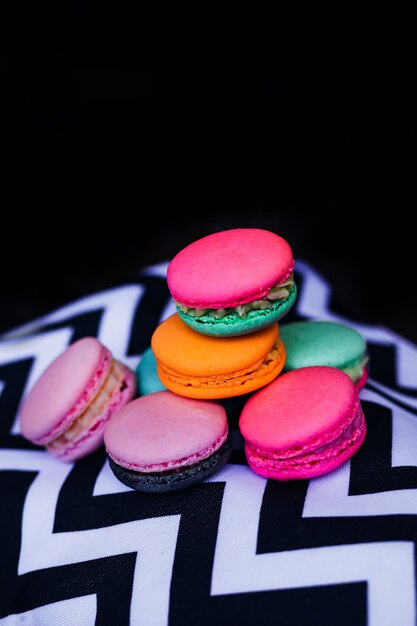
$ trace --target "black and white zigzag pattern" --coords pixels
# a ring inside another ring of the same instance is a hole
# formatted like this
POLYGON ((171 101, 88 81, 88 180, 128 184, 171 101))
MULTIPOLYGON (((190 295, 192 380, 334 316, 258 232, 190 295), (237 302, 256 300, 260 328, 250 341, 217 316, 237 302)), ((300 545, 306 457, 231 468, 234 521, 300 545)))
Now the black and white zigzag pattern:
POLYGON ((227 406, 236 444, 230 463, 210 480, 186 491, 161 496, 134 492, 117 481, 110 470, 103 449, 75 464, 62 464, 21 437, 19 429, 19 404, 42 371, 68 344, 85 335, 96 335, 121 360, 135 368, 158 322, 174 311, 166 284, 166 264, 144 269, 135 283, 84 298, 3 336, 0 345, 0 489, 2 512, 0 516, 0 625, 22 624, 66 626, 98 624, 152 626, 260 624, 340 626, 416 626, 417 458, 417 347, 385 328, 378 328, 347 319, 333 310, 331 289, 316 271, 300 260, 296 266, 299 298, 291 317, 342 321, 358 329, 367 340, 371 357, 369 382, 360 393, 369 430, 364 445, 354 458, 336 471, 309 481, 281 483, 260 478, 247 467, 236 423, 244 397, 227 406))

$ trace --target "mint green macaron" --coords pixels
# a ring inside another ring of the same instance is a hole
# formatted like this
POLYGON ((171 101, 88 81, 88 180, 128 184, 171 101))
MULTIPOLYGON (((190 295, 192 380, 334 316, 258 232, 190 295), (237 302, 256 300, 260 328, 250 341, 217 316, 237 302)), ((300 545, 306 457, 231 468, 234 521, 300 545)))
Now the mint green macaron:
POLYGON ((343 371, 350 376, 358 389, 362 388, 367 380, 368 372, 367 368, 368 358, 366 342, 363 336, 353 328, 341 323, 317 320, 280 323, 280 334, 286 350, 286 361, 283 372, 310 366, 323 365, 335 367, 343 371))
MULTIPOLYGON (((209 313, 195 316, 181 310, 180 306, 177 306, 177 312, 180 318, 191 328, 197 332, 210 336, 227 337, 248 334, 255 332, 278 321, 290 311, 296 301, 297 295, 297 288, 294 282, 288 290, 288 295, 284 301, 269 302, 265 299, 265 308, 257 308, 241 314, 234 310, 225 313, 222 318, 217 318, 213 313, 209 313)), ((241 305, 240 309, 245 309, 241 305)))

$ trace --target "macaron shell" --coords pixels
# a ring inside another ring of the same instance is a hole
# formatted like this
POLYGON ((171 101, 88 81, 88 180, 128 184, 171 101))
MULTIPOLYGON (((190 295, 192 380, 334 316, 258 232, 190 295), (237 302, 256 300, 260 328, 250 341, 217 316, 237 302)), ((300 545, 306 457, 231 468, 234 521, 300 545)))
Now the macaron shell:
POLYGON ((43 445, 61 434, 86 408, 107 374, 111 365, 111 352, 96 339, 92 337, 88 337, 79 340, 66 349, 58 358, 54 360, 42 374, 27 395, 19 412, 20 426, 23 436, 36 443, 43 445))
POLYGON ((210 308, 233 307, 265 296, 272 286, 288 277, 293 270, 294 262, 291 247, 285 239, 276 234, 266 230, 249 228, 239 228, 222 231, 212 234, 195 241, 183 249, 172 259, 167 272, 167 285, 175 301, 197 308, 210 308))
POLYGON ((118 411, 109 423, 104 433, 104 444, 109 455, 118 465, 134 470, 139 467, 173 463, 177 466, 185 465, 188 458, 207 449, 228 433, 228 425, 226 411, 220 403, 184 398, 166 390, 137 398, 118 411))
POLYGON ((336 322, 309 320, 311 321, 299 321, 282 324, 280 331, 282 339, 286 347, 287 357, 284 371, 315 365, 324 365, 342 368, 347 367, 365 355, 366 346, 365 340, 355 329, 336 322))
POLYGON ((323 475, 336 469, 346 462, 355 455, 362 445, 366 435, 366 424, 363 419, 363 427, 358 438, 342 452, 335 456, 326 460, 320 460, 313 466, 304 468, 299 466, 299 467, 282 471, 264 468, 260 468, 256 461, 256 458, 252 457, 250 453, 246 452, 249 467, 256 473, 266 478, 283 481, 292 480, 308 479, 323 475))
POLYGON ((176 313, 164 321, 155 329, 151 341, 152 348, 157 361, 161 361, 167 368, 184 375, 195 376, 213 376, 241 371, 251 367, 258 360, 263 358, 273 346, 278 336, 278 324, 275 323, 255 333, 234 337, 208 337, 189 328, 176 313))
POLYGON ((149 346, 142 354, 135 371, 137 380, 137 387, 140 395, 145 395, 159 391, 165 390, 166 388, 159 378, 157 368, 157 363, 152 348, 149 346))
POLYGON ((190 466, 185 466, 178 470, 158 473, 139 473, 116 464, 109 456, 109 464, 114 474, 121 482, 129 487, 138 491, 150 493, 166 493, 181 490, 195 485, 207 479, 220 470, 229 460, 232 450, 233 441, 231 432, 230 431, 224 443, 216 452, 210 456, 197 463, 190 466))
POLYGON ((251 445, 268 450, 281 450, 301 448, 313 440, 315 446, 320 446, 320 439, 328 440, 328 436, 339 428, 343 428, 358 403, 357 392, 351 379, 339 369, 325 366, 312 366, 281 374, 278 378, 249 398, 240 416, 239 425, 242 435, 251 445))
POLYGON ((82 437, 76 441, 70 442, 66 445, 59 448, 48 448, 49 452, 62 461, 71 462, 81 459, 93 452, 103 445, 105 428, 118 410, 125 405, 134 397, 136 389, 136 379, 134 374, 127 366, 123 366, 123 383, 121 388, 113 394, 111 398, 101 414, 96 417, 90 428, 86 429, 82 437))
POLYGON ((183 378, 181 384, 164 375, 162 369, 159 375, 165 386, 173 392, 184 397, 207 400, 218 400, 231 398, 251 393, 272 382, 282 371, 285 361, 285 349, 282 343, 281 344, 277 359, 269 363, 267 368, 263 369, 255 375, 249 373, 238 378, 225 381, 223 376, 221 379, 213 379, 211 387, 204 383, 200 384, 193 378, 183 378))
POLYGON ((191 328, 197 332, 204 334, 208 336, 227 337, 248 334, 257 331, 270 325, 280 320, 288 313, 295 303, 297 295, 297 289, 295 283, 287 299, 279 303, 274 303, 274 306, 269 309, 265 309, 251 310, 244 318, 237 315, 228 315, 218 320, 207 315, 198 317, 192 316, 183 312, 178 308, 177 311, 180 318, 191 328))

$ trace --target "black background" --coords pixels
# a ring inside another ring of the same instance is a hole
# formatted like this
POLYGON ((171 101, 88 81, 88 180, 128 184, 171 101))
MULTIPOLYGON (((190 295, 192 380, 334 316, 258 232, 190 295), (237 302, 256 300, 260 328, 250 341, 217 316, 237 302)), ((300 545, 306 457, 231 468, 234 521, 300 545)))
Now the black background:
POLYGON ((1 207, 1 274, 0 333, 90 292, 135 279, 137 267, 171 258, 180 248, 200 236, 228 227, 256 226, 269 228, 288 238, 296 257, 313 263, 331 282, 341 310, 351 317, 386 326, 417 342, 417 304, 415 271, 416 71, 415 13, 411 2, 267 2, 187 1, 49 2, 9 1, 0 3, 2 113, 0 119, 1 207))

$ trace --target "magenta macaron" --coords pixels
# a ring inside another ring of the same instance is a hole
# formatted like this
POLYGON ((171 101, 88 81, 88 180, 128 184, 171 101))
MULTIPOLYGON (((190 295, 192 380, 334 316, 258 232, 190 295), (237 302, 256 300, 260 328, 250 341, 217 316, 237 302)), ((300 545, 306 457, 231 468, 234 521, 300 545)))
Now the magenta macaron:
POLYGON ((350 377, 339 369, 328 366, 311 366, 284 373, 267 386, 250 397, 242 410, 239 421, 240 430, 245 442, 245 453, 250 468, 259 475, 281 481, 312 478, 330 472, 343 464, 358 451, 366 436, 366 425, 357 389, 350 377))
POLYGON ((294 260, 290 245, 284 238, 268 230, 256 228, 235 228, 214 233, 194 241, 177 253, 168 266, 167 283, 179 316, 192 329, 203 334, 224 337, 251 333, 277 321, 287 314, 295 302, 297 291, 294 279, 294 260))
POLYGON ((43 446, 56 457, 64 461, 74 461, 96 450, 103 442, 104 430, 111 417, 134 396, 136 388, 135 374, 125 365, 114 358, 109 350, 95 338, 87 337, 77 341, 69 347, 49 365, 36 382, 26 397, 19 413, 21 433, 25 438, 38 445, 43 446))
POLYGON ((119 481, 137 491, 160 493, 176 491, 196 484, 208 478, 226 464, 232 451, 232 442, 225 408, 219 402, 194 399, 179 396, 168 390, 162 390, 135 399, 119 411, 110 422, 105 432, 104 441, 111 469, 119 481))

